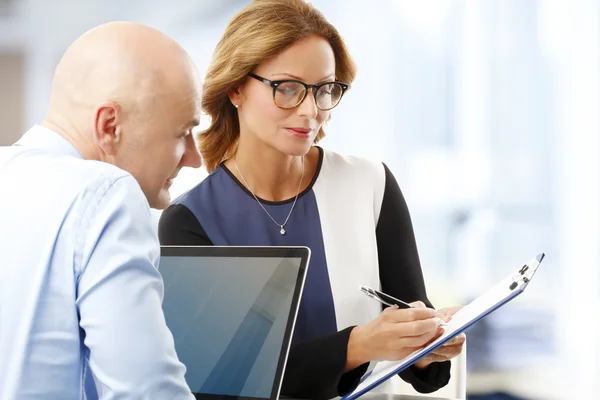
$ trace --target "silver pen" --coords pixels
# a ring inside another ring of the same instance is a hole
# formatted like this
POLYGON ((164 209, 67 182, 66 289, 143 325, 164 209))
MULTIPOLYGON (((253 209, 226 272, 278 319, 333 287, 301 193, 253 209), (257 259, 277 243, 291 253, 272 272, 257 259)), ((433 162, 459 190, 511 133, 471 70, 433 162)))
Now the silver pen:
POLYGON ((371 298, 379 302, 384 305, 392 307, 396 306, 400 308, 415 308, 412 305, 401 300, 395 298, 382 292, 376 290, 366 286, 360 286, 360 290, 366 295, 371 298))
MULTIPOLYGON (((405 309, 408 308, 415 308, 414 306, 408 303, 376 290, 366 286, 360 286, 360 290, 366 295, 371 298, 379 302, 384 305, 392 307, 395 306, 405 309)), ((439 326, 446 326, 446 324, 441 318, 439 326)))

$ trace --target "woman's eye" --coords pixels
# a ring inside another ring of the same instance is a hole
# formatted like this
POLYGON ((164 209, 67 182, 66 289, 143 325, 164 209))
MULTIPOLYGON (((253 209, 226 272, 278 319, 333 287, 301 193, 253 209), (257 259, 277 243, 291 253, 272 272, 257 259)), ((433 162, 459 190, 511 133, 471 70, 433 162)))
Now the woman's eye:
POLYGON ((278 91, 283 95, 287 96, 294 95, 297 93, 296 89, 292 88, 279 88, 278 91))

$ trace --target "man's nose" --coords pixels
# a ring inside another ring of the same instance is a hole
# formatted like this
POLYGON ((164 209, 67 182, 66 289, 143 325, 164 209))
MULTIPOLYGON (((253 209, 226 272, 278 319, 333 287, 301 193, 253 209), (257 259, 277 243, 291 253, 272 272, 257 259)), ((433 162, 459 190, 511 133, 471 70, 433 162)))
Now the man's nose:
POLYGON ((192 135, 189 135, 186 145, 186 150, 182 158, 181 165, 187 167, 198 168, 202 166, 202 159, 199 151, 195 141, 192 135))

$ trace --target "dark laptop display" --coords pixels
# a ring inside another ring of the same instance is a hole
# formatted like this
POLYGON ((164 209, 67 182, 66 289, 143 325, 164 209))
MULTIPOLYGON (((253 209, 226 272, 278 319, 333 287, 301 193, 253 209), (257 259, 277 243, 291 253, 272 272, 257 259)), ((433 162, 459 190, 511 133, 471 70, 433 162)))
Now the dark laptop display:
POLYGON ((310 253, 307 248, 253 247, 181 247, 163 246, 161 250, 160 271, 164 279, 165 289, 163 307, 167 324, 172 332, 178 357, 187 366, 186 381, 198 399, 231 399, 235 398, 276 399, 279 393, 284 367, 288 352, 310 253))

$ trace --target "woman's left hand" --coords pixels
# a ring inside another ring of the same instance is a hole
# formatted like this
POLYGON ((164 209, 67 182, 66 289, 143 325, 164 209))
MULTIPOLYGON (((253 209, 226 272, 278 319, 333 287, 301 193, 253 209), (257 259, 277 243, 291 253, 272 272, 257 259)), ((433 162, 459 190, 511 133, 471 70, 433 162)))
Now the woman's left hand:
MULTIPOLYGON (((415 366, 420 369, 428 367, 432 362, 442 362, 447 361, 457 356, 462 352, 463 346, 466 340, 466 335, 463 333, 455 337, 445 344, 432 352, 415 363, 415 366)), ((449 307, 438 310, 438 316, 446 322, 450 321, 455 313, 463 307, 459 306, 457 307, 449 307)))

